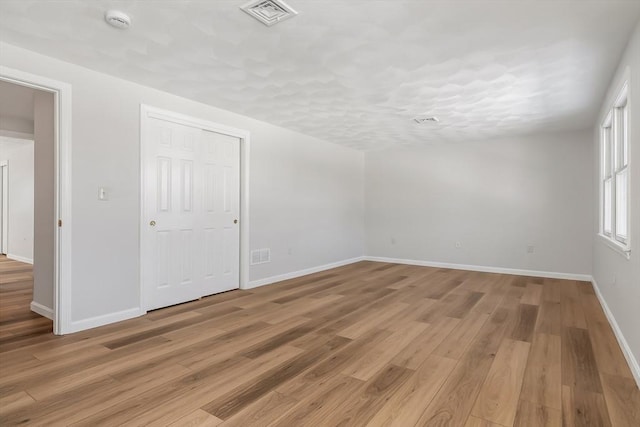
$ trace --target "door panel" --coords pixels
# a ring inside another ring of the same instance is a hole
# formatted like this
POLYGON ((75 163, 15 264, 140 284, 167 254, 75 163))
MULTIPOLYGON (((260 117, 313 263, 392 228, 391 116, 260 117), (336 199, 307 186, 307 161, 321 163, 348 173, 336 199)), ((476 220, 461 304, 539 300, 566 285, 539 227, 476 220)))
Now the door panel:
POLYGON ((163 307, 199 298, 203 296, 239 287, 239 225, 233 221, 239 218, 239 138, 224 135, 159 119, 147 117, 144 146, 144 198, 141 251, 142 277, 147 309, 163 307))
POLYGON ((239 196, 240 158, 239 154, 240 142, 239 138, 208 131, 203 131, 202 136, 204 151, 203 157, 204 167, 203 179, 205 183, 205 196, 204 227, 207 231, 207 239, 208 251, 214 254, 213 261, 210 267, 210 275, 205 276, 205 295, 220 292, 238 287, 239 279, 239 225, 233 222, 239 218, 239 196))

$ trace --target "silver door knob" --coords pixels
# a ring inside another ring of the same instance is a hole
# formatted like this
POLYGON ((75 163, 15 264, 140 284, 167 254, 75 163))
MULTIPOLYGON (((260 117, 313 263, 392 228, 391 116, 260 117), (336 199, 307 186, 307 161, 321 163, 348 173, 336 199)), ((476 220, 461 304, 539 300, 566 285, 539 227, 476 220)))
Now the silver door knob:
POLYGON ((156 221, 154 220, 153 220, 149 222, 150 226, 154 226, 156 225, 156 221))

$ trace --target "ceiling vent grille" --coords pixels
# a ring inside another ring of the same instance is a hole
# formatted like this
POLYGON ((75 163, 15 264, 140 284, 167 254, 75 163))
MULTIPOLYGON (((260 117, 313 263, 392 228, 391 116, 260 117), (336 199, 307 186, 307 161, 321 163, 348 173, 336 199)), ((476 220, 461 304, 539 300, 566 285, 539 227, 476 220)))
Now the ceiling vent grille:
POLYGON ((129 16, 124 13, 120 11, 114 10, 108 10, 105 14, 105 21, 110 25, 117 28, 121 29, 125 29, 129 28, 131 24, 131 20, 129 16))
POLYGON ((271 26, 277 23, 297 15, 297 12, 281 0, 253 0, 240 7, 242 10, 267 26, 271 26))
POLYGON ((433 116, 429 116, 431 117, 417 117, 413 119, 417 124, 434 123, 436 123, 440 121, 437 117, 433 116))

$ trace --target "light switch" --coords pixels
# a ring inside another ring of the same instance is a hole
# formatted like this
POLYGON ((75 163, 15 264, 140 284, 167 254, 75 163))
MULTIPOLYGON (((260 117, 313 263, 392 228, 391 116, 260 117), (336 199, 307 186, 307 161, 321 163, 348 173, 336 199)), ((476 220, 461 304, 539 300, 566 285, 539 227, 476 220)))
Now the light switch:
POLYGON ((104 187, 99 187, 98 195, 98 199, 102 201, 104 201, 108 200, 108 198, 107 189, 104 187))

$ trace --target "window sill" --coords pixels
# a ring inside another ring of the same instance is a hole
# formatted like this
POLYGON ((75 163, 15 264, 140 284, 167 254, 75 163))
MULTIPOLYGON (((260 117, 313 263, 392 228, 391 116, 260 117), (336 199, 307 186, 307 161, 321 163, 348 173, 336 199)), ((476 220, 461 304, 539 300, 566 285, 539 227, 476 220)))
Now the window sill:
POLYGON ((630 259, 631 249, 616 242, 604 235, 599 233, 598 236, 601 241, 606 244, 609 248, 625 257, 627 260, 630 259))

